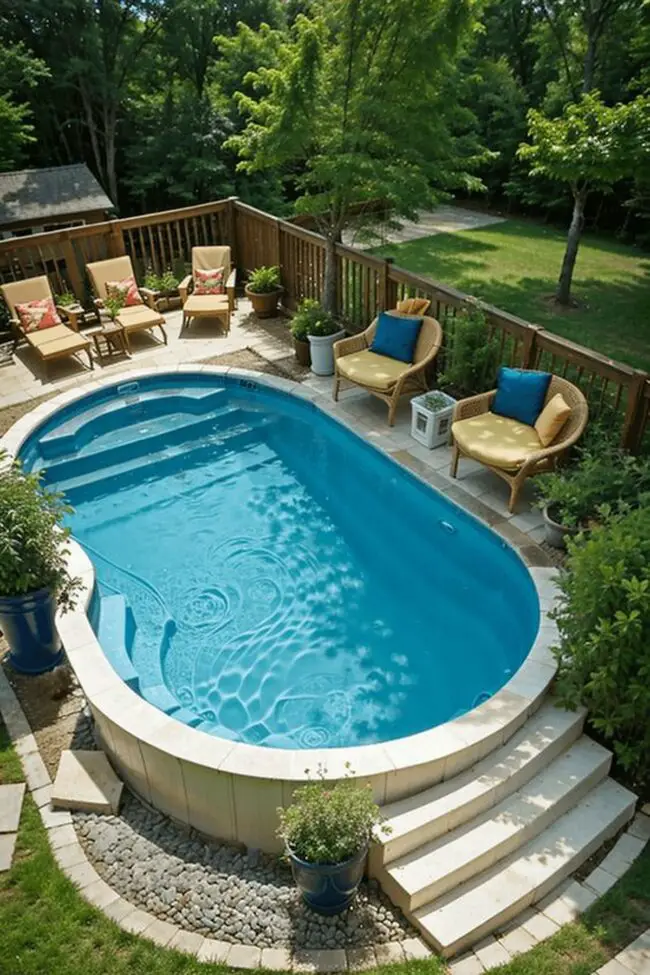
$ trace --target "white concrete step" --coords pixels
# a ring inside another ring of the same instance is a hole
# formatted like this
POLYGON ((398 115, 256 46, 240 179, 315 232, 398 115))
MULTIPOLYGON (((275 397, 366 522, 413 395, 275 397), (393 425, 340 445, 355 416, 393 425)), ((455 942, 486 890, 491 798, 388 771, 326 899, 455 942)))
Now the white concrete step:
POLYGON ((583 737, 521 788, 489 810, 445 835, 422 846, 389 864, 379 876, 382 886, 391 899, 405 911, 411 911, 447 892, 514 851, 538 834, 572 807, 607 775, 611 762, 611 753, 588 738, 583 737))
POLYGON ((608 778, 601 782, 577 804, 522 848, 441 898, 421 906, 408 916, 428 942, 446 958, 456 954, 513 919, 518 913, 542 898, 573 872, 609 838, 615 834, 633 815, 636 799, 633 793, 608 778))
POLYGON ((380 839, 371 849, 369 867, 371 875, 377 876, 381 867, 470 820, 527 783, 580 736, 586 711, 570 712, 555 706, 552 699, 548 700, 505 745, 463 773, 407 798, 386 805, 381 809, 391 832, 380 839))

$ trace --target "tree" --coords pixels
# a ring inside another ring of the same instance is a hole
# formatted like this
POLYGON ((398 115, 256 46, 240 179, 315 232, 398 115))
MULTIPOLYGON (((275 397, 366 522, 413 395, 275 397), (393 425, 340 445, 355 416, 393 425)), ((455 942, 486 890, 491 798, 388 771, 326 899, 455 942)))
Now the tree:
POLYGON ((412 216, 437 196, 456 186, 477 187, 482 184, 469 173, 477 160, 454 135, 454 92, 448 82, 457 56, 475 21, 473 0, 402 0, 398 5, 379 0, 323 0, 307 15, 299 14, 287 35, 282 37, 276 66, 260 68, 246 79, 254 93, 239 92, 235 98, 249 121, 244 130, 228 141, 240 156, 239 169, 251 173, 281 168, 290 175, 298 212, 312 214, 326 239, 323 303, 327 310, 335 312, 337 289, 335 246, 351 217, 352 206, 376 199, 385 199, 396 214, 412 216))
POLYGON ((561 116, 551 119, 533 108, 528 112, 528 131, 530 143, 521 145, 517 154, 531 164, 531 175, 546 176, 569 185, 573 198, 573 212, 556 293, 557 302, 567 306, 571 300, 571 286, 584 220, 585 205, 590 192, 597 190, 608 192, 617 181, 633 175, 638 168, 650 164, 650 97, 639 96, 632 102, 606 107, 597 91, 583 95, 578 102, 569 104, 561 116))
POLYGON ((35 57, 20 43, 0 48, 0 171, 7 171, 15 168, 23 162, 26 147, 35 140, 29 105, 21 98, 50 74, 44 63, 35 57))

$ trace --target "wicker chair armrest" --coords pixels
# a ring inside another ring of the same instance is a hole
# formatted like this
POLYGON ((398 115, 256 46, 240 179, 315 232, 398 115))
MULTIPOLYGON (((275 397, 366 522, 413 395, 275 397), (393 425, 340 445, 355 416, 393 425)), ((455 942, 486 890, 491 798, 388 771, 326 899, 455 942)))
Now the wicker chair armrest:
POLYGON ((187 299, 189 291, 191 290, 192 280, 192 274, 188 274, 180 283, 178 289, 182 304, 184 304, 187 299))
POLYGON ((335 359, 368 349, 368 343, 364 332, 359 334, 341 339, 334 343, 333 350, 335 359))
POLYGON ((524 471, 534 467, 542 461, 552 457, 558 457, 568 450, 579 438, 583 432, 582 429, 578 429, 570 436, 562 440, 555 442, 531 455, 522 466, 521 470, 524 471))
POLYGON ((496 394, 496 390, 493 390, 458 401, 454 409, 453 422, 460 420, 480 415, 489 411, 492 402, 496 394))

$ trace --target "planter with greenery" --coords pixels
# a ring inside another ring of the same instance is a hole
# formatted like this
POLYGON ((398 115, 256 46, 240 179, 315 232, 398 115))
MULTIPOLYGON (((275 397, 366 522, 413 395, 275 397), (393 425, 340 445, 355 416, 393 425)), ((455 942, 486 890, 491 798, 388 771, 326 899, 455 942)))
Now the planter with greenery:
POLYGON ((245 289, 245 294, 251 301, 254 313, 261 318, 272 317, 277 314, 278 301, 283 289, 280 282, 280 271, 278 266, 261 266, 251 273, 245 289))
POLYGON ((650 490, 650 460, 632 456, 598 436, 579 451, 576 462, 565 468, 540 476, 538 483, 540 497, 537 503, 542 509, 546 530, 546 541, 559 548, 565 547, 567 538, 591 527, 601 519, 602 505, 616 506, 623 504, 636 505, 640 496, 650 490))
POLYGON ((180 299, 178 291, 180 281, 169 268, 163 274, 157 275, 150 267, 145 275, 144 282, 145 288, 156 293, 156 306, 159 311, 164 311, 180 305, 180 299))
POLYGON ((323 313, 319 302, 313 299, 304 299, 300 304, 292 319, 290 326, 297 361, 304 366, 311 366, 311 360, 308 336, 309 326, 317 317, 323 313))
POLYGON ((456 400, 447 394, 439 391, 434 391, 411 398, 411 436, 429 449, 443 445, 449 441, 450 429, 456 400))
POLYGON ((598 736, 613 748, 619 768, 632 788, 650 799, 650 642, 650 494, 638 497, 638 507, 629 510, 624 504, 617 514, 603 507, 600 513, 601 520, 590 532, 568 542, 567 566, 560 576, 561 602, 555 616, 561 637, 555 653, 558 663, 557 693, 563 705, 573 708, 583 705, 588 708, 590 724, 598 736))
POLYGON ((373 798, 370 786, 360 786, 349 779, 332 784, 324 781, 321 769, 321 780, 308 783, 295 791, 292 804, 287 808, 278 810, 280 821, 279 835, 284 840, 295 880, 305 902, 317 912, 330 915, 339 913, 347 908, 352 901, 363 875, 367 852, 375 828, 388 831, 382 823, 380 810, 373 798))
POLYGON ((320 376, 329 376, 333 374, 334 368, 333 346, 335 341, 345 336, 345 332, 333 316, 325 310, 316 299, 304 299, 301 303, 292 322, 291 329, 295 341, 298 335, 308 340, 312 372, 320 376))
POLYGON ((43 486, 37 474, 25 474, 19 464, 0 457, 0 575, 0 627, 9 643, 11 664, 22 673, 36 674, 50 670, 62 660, 62 652, 54 620, 57 603, 65 609, 72 607, 78 583, 67 572, 65 540, 69 530, 62 528, 63 517, 70 510, 58 495, 43 486))

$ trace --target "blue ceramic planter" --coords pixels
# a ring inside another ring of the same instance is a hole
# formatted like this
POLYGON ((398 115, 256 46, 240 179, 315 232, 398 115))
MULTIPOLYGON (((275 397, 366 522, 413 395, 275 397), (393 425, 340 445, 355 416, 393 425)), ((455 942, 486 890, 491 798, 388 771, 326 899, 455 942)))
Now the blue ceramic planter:
POLYGON ((56 600, 49 591, 45 589, 17 597, 0 597, 0 627, 6 638, 10 648, 9 658, 12 665, 17 671, 27 674, 39 674, 52 669, 60 663, 63 657, 63 653, 54 620, 56 607, 56 600))
POLYGON ((299 859, 289 848, 288 853, 294 879, 306 904, 316 912, 327 915, 338 914, 348 907, 352 901, 363 876, 367 852, 366 846, 358 854, 344 862, 336 864, 315 864, 299 859))

